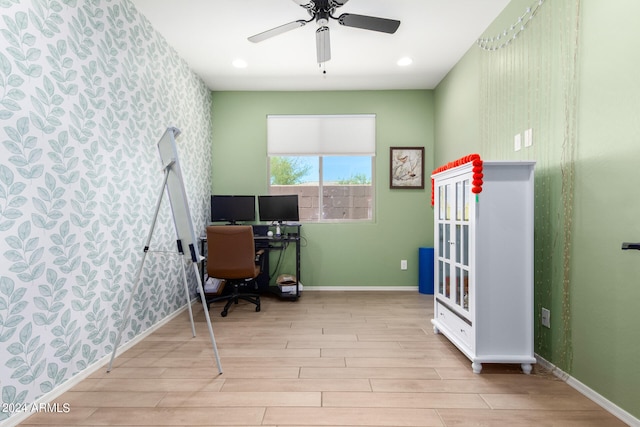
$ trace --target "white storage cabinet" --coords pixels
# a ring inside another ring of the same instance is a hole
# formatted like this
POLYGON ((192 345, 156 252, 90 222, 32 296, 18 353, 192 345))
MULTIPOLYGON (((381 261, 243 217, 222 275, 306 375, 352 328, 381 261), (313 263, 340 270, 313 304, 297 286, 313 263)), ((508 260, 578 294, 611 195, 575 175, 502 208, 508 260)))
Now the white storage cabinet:
POLYGON ((482 166, 483 182, 480 194, 472 194, 473 179, 472 162, 434 174, 434 223, 435 227, 434 270, 434 332, 443 334, 471 360, 473 373, 481 373, 483 363, 519 363, 524 373, 529 374, 535 361, 533 343, 533 315, 534 162, 485 161, 482 166))

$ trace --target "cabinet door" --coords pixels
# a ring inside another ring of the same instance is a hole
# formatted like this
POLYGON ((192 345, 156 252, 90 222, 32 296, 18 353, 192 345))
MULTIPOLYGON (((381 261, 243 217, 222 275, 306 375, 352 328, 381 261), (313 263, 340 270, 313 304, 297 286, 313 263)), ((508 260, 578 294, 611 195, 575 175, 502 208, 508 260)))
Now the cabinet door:
POLYGON ((453 198, 453 189, 451 183, 443 182, 438 182, 436 187, 437 195, 437 202, 436 235, 438 236, 437 257, 437 288, 436 293, 439 297, 447 299, 451 298, 451 247, 450 243, 451 239, 451 223, 450 223, 453 198))
POLYGON ((437 198, 437 204, 436 233, 438 237, 437 272, 437 296, 460 314, 468 315, 470 308, 470 274, 469 270, 470 262, 471 217, 472 213, 470 183, 470 178, 462 178, 444 180, 436 184, 437 198))
POLYGON ((455 306, 461 309, 465 312, 469 312, 469 269, 471 228, 470 213, 471 208, 470 201, 471 192, 470 189, 470 178, 465 178, 455 183, 456 203, 456 215, 454 222, 455 234, 453 244, 455 250, 455 254, 453 266, 455 270, 455 306))

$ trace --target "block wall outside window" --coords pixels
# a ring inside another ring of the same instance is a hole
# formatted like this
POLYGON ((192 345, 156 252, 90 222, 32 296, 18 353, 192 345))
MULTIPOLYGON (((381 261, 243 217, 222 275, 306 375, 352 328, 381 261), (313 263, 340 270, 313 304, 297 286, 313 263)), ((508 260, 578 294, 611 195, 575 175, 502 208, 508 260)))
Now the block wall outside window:
POLYGON ((369 220, 373 218, 372 185, 323 185, 322 210, 320 206, 319 186, 311 184, 306 185, 271 185, 269 193, 274 195, 283 194, 297 194, 298 198, 300 218, 301 222, 311 222, 341 220, 369 220))

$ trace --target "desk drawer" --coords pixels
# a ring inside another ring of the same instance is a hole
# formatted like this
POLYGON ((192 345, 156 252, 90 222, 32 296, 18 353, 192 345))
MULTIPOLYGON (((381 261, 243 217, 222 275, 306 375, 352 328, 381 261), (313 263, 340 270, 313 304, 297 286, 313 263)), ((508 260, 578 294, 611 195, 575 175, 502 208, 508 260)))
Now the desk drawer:
POLYGON ((468 323, 455 313, 439 302, 436 303, 436 319, 446 328, 445 332, 452 334, 455 339, 464 346, 473 351, 474 347, 474 327, 468 323))

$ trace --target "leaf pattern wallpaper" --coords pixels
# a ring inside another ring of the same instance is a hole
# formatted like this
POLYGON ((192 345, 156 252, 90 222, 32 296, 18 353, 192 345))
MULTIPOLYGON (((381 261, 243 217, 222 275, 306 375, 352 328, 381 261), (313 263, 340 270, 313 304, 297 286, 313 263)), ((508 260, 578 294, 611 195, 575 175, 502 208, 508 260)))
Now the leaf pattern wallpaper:
MULTIPOLYGON (((88 367, 94 368, 110 356, 143 252, 163 177, 156 143, 169 125, 180 128, 183 134, 176 140, 195 230, 202 230, 206 224, 211 172, 211 100, 209 90, 128 0, 0 0, 0 259, 0 393, 5 408, 32 403, 88 367)), ((134 297, 130 321, 123 336, 122 345, 186 305, 180 265, 183 259, 171 253, 148 254, 138 292, 134 297)), ((168 200, 165 196, 151 242, 152 250, 175 252, 175 234, 168 200)), ((0 413, 0 423, 14 415, 8 410, 0 413)), ((194 291, 196 278, 188 278, 194 291)))

